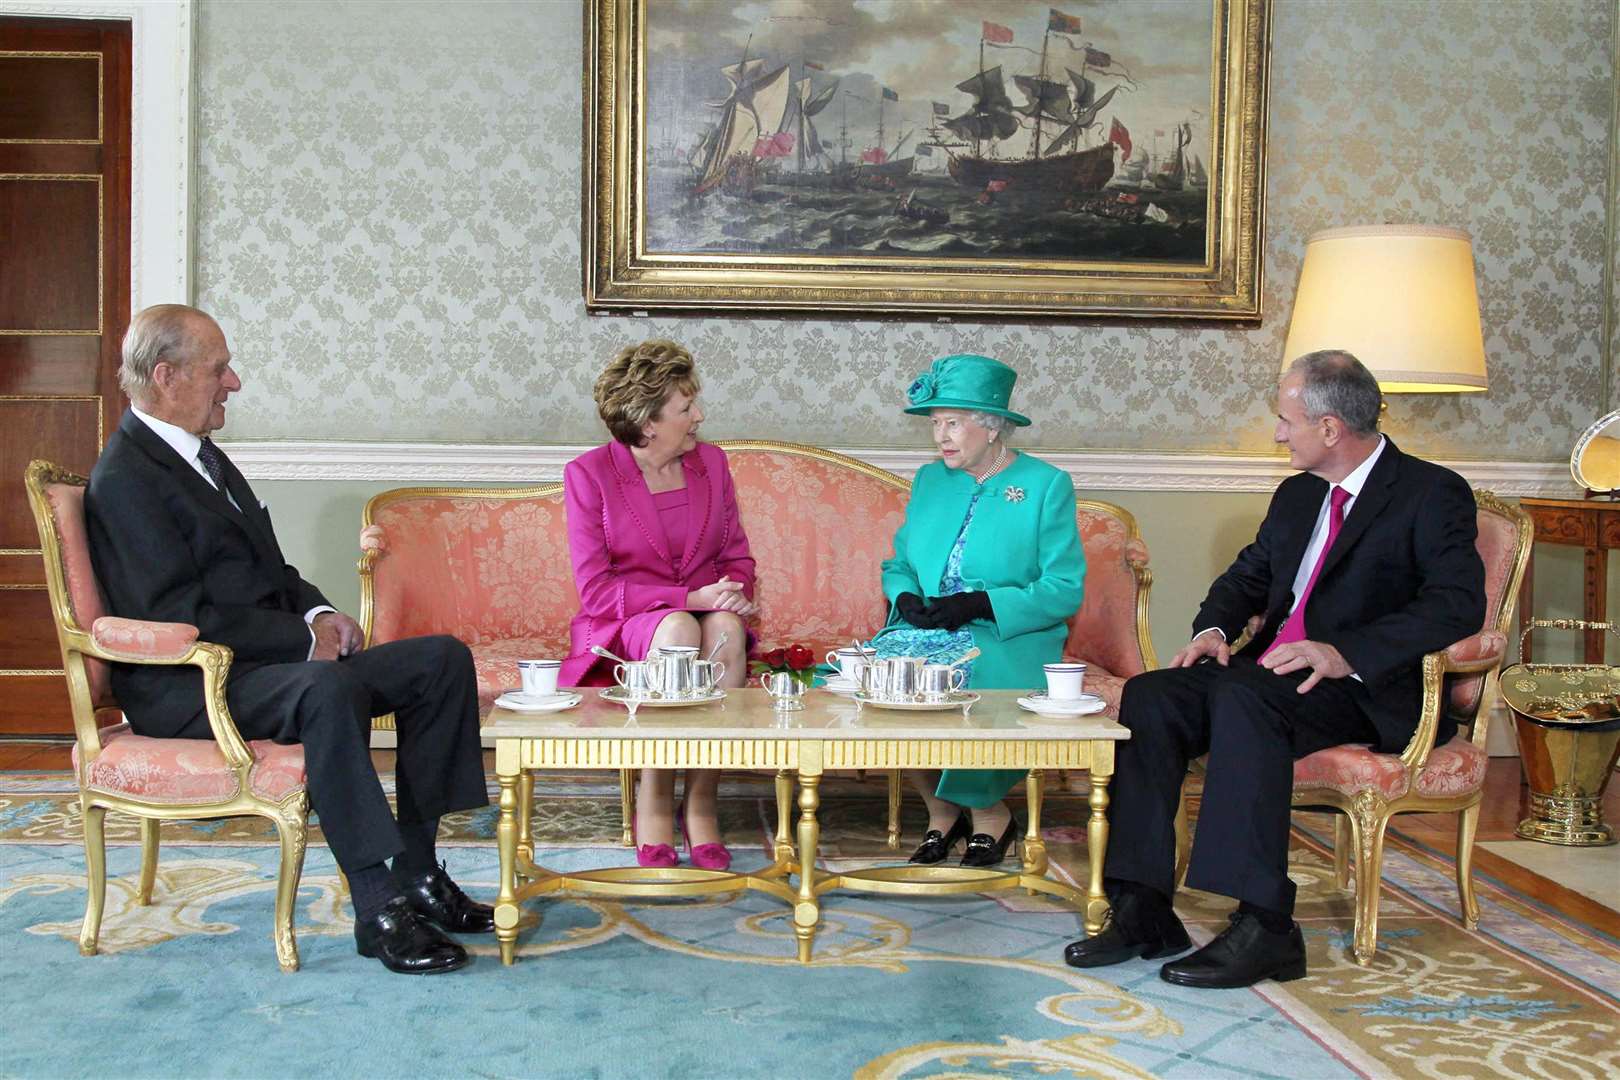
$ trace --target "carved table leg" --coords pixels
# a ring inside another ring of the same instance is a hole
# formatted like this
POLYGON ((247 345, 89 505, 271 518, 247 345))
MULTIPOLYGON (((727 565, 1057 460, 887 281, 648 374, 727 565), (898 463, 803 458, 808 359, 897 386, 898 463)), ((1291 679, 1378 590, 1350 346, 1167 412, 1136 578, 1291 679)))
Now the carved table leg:
POLYGON ((521 781, 518 739, 497 740, 496 767, 499 789, 499 815, 497 831, 500 866, 500 886, 494 913, 494 918, 502 963, 508 965, 514 964, 516 939, 520 912, 516 900, 516 863, 519 831, 518 820, 518 787, 521 781))
POLYGON ((1100 746, 1094 742, 1092 746, 1093 765, 1089 803, 1091 811, 1087 828, 1089 872, 1084 926, 1088 937, 1101 933, 1109 907, 1109 903, 1103 889, 1103 873, 1109 827, 1106 810, 1109 803, 1108 786, 1111 779, 1113 749, 1111 745, 1100 746), (1106 761, 1096 760, 1106 757, 1106 761))
POLYGON ((815 892, 815 882, 819 829, 816 813, 819 807, 819 785, 821 778, 821 748, 819 743, 807 743, 800 749, 799 788, 800 819, 798 823, 799 871, 798 900, 794 908, 794 928, 798 943, 798 959, 804 963, 810 962, 814 938, 819 920, 819 905, 815 892))

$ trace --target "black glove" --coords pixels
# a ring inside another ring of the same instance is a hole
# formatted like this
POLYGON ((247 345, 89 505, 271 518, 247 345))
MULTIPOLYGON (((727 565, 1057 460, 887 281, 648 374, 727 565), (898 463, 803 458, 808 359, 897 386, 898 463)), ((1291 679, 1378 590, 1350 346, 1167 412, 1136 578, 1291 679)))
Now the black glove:
POLYGON ((987 591, 971 591, 940 597, 930 598, 924 613, 934 627, 954 631, 969 622, 976 620, 994 621, 993 610, 987 591))
POLYGON ((911 625, 923 629, 934 629, 937 625, 927 612, 925 603, 922 597, 916 594, 907 592, 899 595, 895 601, 895 607, 901 618, 911 625))

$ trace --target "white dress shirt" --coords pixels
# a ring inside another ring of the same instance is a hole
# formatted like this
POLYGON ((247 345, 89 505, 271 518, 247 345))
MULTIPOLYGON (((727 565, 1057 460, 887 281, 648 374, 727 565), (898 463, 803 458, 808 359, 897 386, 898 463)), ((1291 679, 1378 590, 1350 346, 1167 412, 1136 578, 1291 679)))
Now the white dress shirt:
MULTIPOLYGON (((131 412, 168 445, 202 477, 212 488, 219 489, 200 458, 201 439, 193 433, 145 413, 132 405, 131 412)), ((337 610, 329 605, 318 605, 304 614, 304 619, 310 630, 311 644, 307 659, 313 659, 316 641, 313 622, 318 615, 337 610)), ((232 506, 240 512, 241 508, 227 488, 223 493, 232 506)))

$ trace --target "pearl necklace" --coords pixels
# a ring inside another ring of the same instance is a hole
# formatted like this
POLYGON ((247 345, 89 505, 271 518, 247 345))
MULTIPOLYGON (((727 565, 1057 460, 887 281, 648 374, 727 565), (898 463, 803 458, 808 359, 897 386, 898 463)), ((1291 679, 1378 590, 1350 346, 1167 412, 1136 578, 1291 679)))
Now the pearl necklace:
POLYGON ((976 483, 982 484, 1004 468, 1007 458, 1007 445, 1003 442, 999 444, 997 457, 990 467, 981 475, 975 476, 976 483))

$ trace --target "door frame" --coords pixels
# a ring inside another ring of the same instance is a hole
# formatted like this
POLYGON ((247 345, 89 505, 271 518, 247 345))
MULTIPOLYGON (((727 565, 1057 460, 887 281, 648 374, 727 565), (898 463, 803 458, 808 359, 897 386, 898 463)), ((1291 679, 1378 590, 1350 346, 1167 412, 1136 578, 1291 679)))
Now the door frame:
POLYGON ((0 0, 0 16, 118 20, 131 22, 131 156, 130 312, 158 303, 192 301, 191 254, 193 110, 192 101, 195 19, 195 0, 0 0))

